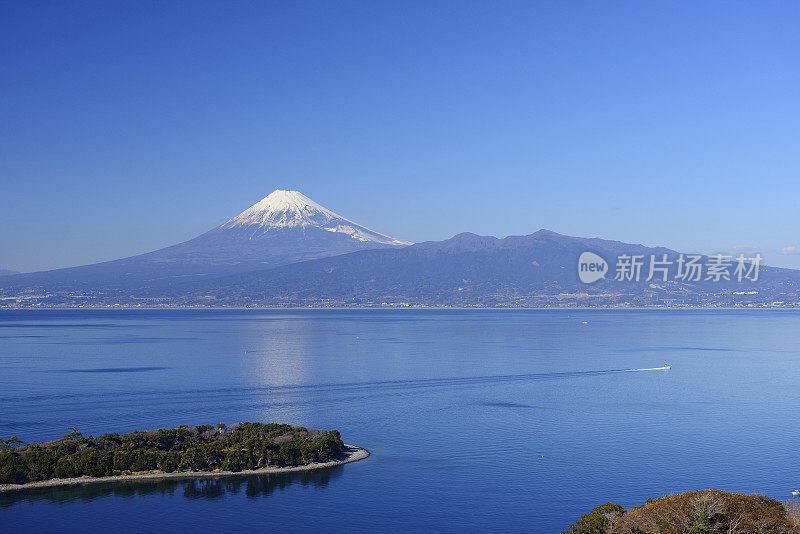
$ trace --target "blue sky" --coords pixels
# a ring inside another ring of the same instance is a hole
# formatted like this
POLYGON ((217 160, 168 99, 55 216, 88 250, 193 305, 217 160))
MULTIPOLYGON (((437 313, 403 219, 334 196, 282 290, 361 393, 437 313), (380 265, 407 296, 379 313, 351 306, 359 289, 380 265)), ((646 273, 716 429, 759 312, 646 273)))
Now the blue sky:
POLYGON ((800 58, 799 3, 790 1, 584 2, 12 2, 0 1, 0 267, 30 270, 81 264, 141 253, 190 238, 220 223, 277 188, 300 190, 320 203, 375 230, 414 241, 446 238, 463 231, 502 236, 547 228, 563 233, 667 246, 687 252, 760 251, 770 264, 800 268, 800 255, 780 253, 800 249, 800 58))

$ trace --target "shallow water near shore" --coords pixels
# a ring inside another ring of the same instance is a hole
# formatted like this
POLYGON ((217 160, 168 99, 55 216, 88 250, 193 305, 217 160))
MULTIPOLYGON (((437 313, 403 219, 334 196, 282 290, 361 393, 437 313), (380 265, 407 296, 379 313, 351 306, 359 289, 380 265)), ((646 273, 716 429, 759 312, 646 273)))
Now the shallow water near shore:
POLYGON ((340 430, 346 441, 370 449, 371 458, 330 470, 303 474, 201 481, 149 481, 36 490, 0 496, 0 521, 14 532, 91 531, 112 525, 116 532, 274 528, 289 531, 512 531, 557 532, 592 506, 610 500, 629 506, 665 493, 713 486, 732 491, 757 492, 785 500, 800 481, 795 449, 798 442, 797 408, 800 401, 800 313, 784 311, 340 311, 70 311, 0 312, 0 435, 32 441, 59 437, 73 425, 87 434, 226 421, 274 421, 340 430), (671 370, 651 370, 670 363, 671 370))

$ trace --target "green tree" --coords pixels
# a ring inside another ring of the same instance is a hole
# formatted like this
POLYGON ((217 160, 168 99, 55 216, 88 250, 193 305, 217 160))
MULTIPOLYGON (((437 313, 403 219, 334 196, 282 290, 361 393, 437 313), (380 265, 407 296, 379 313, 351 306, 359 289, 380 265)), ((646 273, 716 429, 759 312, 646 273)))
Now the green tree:
POLYGON ((0 438, 0 451, 13 450, 18 449, 23 443, 21 439, 14 435, 7 439, 0 438))
POLYGON ((19 453, 13 450, 4 450, 0 452, 0 483, 7 484, 20 484, 28 482, 27 470, 26 466, 19 453))
POLYGON ((52 478, 57 459, 55 455, 47 449, 38 445, 33 445, 25 449, 24 459, 27 469, 28 479, 31 481, 40 481, 52 478))

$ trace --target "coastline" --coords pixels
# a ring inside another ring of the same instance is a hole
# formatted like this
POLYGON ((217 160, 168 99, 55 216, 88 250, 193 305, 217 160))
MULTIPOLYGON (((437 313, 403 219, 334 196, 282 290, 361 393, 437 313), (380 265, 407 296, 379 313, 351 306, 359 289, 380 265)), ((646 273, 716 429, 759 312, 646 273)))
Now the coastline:
POLYGON ((224 306, 169 306, 161 307, 129 306, 47 306, 25 307, 0 307, 0 312, 33 311, 192 311, 233 311, 237 312, 248 311, 258 312, 263 311, 287 312, 302 311, 464 311, 623 311, 790 311, 800 311, 800 306, 637 306, 602 307, 582 306, 505 307, 504 307, 420 306, 291 306, 230 307, 224 306))
POLYGON ((102 477, 87 477, 60 479, 52 479, 21 484, 0 484, 0 493, 42 488, 114 482, 171 479, 228 477, 273 474, 280 474, 310 471, 338 466, 358 461, 367 458, 370 454, 368 450, 349 444, 344 444, 347 449, 345 458, 328 462, 289 467, 267 467, 255 470, 229 471, 214 471, 148 472, 139 474, 117 475, 102 477))

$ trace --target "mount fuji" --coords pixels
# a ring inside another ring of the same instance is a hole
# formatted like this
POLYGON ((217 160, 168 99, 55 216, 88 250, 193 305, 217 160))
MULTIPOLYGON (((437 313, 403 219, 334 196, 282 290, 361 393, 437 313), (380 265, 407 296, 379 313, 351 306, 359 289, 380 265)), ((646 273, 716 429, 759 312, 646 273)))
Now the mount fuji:
POLYGON ((151 252, 123 259, 83 266, 35 273, 20 274, 0 279, 0 288, 7 291, 24 288, 51 291, 78 290, 149 290, 167 287, 193 280, 260 269, 369 249, 404 247, 410 243, 368 229, 320 205, 298 191, 276 190, 225 223, 189 241, 151 252))
MULTIPOLYGON (((403 246, 411 244, 370 230, 351 221, 318 204, 298 191, 289 191, 277 190, 211 232, 226 233, 242 230, 248 235, 248 240, 275 236, 281 231, 298 228, 304 230, 304 240, 320 229, 331 234, 347 236, 362 244, 373 244, 393 246, 403 246)), ((356 249, 375 248, 374 246, 361 246, 356 249)), ((350 245, 354 244, 346 240, 350 245)))
POLYGON ((137 261, 181 264, 202 275, 208 269, 214 271, 238 271, 263 268, 369 249, 406 246, 410 243, 372 231, 324 207, 297 191, 276 190, 225 223, 187 242, 136 257, 137 261))

